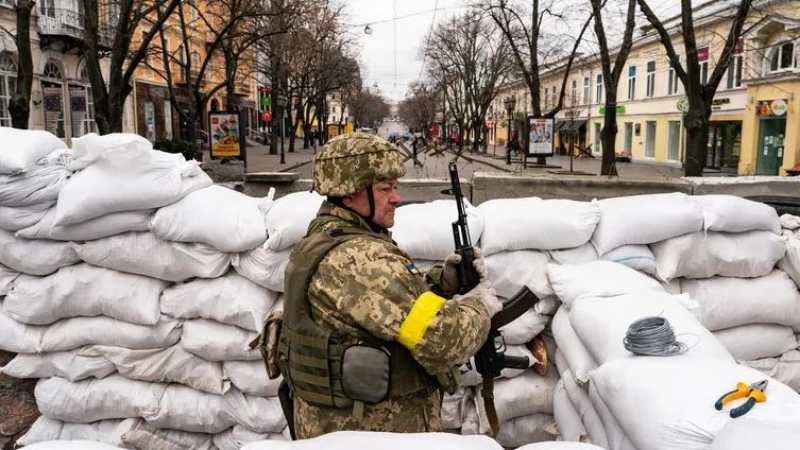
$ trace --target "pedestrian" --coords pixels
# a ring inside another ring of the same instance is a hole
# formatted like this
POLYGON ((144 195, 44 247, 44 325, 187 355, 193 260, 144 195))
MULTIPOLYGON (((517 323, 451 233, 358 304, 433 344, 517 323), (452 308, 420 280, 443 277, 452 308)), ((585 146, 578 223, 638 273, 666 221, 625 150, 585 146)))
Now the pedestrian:
POLYGON ((503 307, 486 277, 485 263, 479 252, 474 265, 484 280, 470 292, 458 296, 457 254, 425 273, 417 269, 410 257, 393 242, 388 231, 394 224, 395 208, 403 201, 397 191, 398 181, 406 172, 397 148, 376 135, 350 134, 332 138, 315 158, 313 172, 314 190, 328 197, 309 227, 307 236, 294 247, 286 273, 286 295, 277 361, 293 396, 293 430, 297 438, 310 438, 326 433, 345 430, 397 432, 441 432, 442 389, 453 394, 461 378, 457 368, 477 352, 487 336, 491 317, 503 307))

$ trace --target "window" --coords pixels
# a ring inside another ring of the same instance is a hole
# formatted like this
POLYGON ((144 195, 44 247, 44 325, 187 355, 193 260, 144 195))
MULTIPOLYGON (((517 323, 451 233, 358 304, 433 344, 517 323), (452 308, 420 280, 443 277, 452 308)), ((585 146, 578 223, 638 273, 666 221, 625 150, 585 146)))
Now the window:
POLYGON ((595 103, 599 104, 603 102, 603 75, 599 73, 596 77, 595 103))
POLYGON ((630 65, 628 72, 628 95, 627 99, 630 101, 635 99, 636 77, 636 65, 630 65))
POLYGON ((51 60, 46 63, 42 76, 46 78, 49 78, 61 81, 63 78, 61 71, 58 65, 53 61, 51 60))
POLYGON ((698 60, 700 68, 700 81, 701 85, 706 85, 708 80, 709 62, 709 47, 702 47, 698 49, 698 60))
POLYGON ((645 157, 651 158, 655 157, 656 128, 657 122, 653 121, 646 121, 646 136, 645 157))
POLYGON ((583 104, 589 104, 590 102, 590 78, 588 77, 584 77, 583 84, 583 104))
POLYGON ((633 123, 627 122, 625 125, 624 146, 624 150, 630 154, 632 154, 633 127, 633 123))
POLYGON ((573 107, 577 104, 578 94, 577 84, 577 80, 573 79, 572 82, 571 99, 571 103, 573 107))
MULTIPOLYGON (((674 69, 668 59, 668 72, 667 95, 674 95, 678 93, 679 85, 679 80, 676 73, 674 69)), ((680 61, 680 55, 678 55, 678 61, 680 61)))
POLYGON ((0 0, 0 6, 6 7, 9 8, 15 8, 15 2, 12 0, 0 0))
POLYGON ((727 71, 727 88, 731 89, 740 87, 742 83, 743 65, 744 60, 743 53, 743 40, 741 37, 735 46, 730 65, 727 71))
POLYGON ((601 153, 602 149, 601 138, 601 123, 594 123, 594 143, 592 153, 601 153))
POLYGON ((795 66, 794 44, 791 42, 784 42, 786 43, 779 44, 774 47, 771 53, 770 60, 770 71, 772 72, 789 69, 795 66))
POLYGON ((667 159, 671 161, 678 161, 680 152, 680 134, 681 136, 680 121, 668 121, 668 148, 667 159))
POLYGON ((554 86, 552 89, 552 100, 551 105, 552 103, 553 107, 557 106, 558 102, 558 97, 557 88, 554 86))
POLYGON ((545 87, 544 90, 544 105, 545 107, 549 107, 549 100, 550 102, 549 93, 549 88, 545 87))
MULTIPOLYGON (((84 65, 80 72, 80 78, 85 90, 85 102, 86 106, 85 115, 81 120, 79 127, 79 134, 72 133, 76 136, 81 136, 93 132, 97 132, 97 126, 95 120, 95 111, 92 92, 87 67, 84 65)), ((73 114, 73 121, 77 116, 73 114)), ((73 124, 74 129, 78 124, 73 124)))
POLYGON ((646 93, 646 98, 653 98, 655 90, 655 81, 656 61, 649 61, 647 64, 647 70, 646 93))
POLYGON ((17 67, 15 62, 11 56, 7 53, 0 53, 0 126, 11 127, 11 118, 9 108, 9 103, 12 96, 16 89, 16 85, 17 67))

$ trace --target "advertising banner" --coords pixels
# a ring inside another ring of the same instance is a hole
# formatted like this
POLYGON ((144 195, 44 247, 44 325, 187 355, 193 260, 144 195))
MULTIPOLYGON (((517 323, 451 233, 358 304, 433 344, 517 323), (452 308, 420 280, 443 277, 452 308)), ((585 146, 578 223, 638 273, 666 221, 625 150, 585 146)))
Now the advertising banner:
POLYGON ((553 130, 555 121, 551 118, 540 118, 528 116, 528 129, 527 156, 553 156, 554 152, 554 135, 553 130))
POLYGON ((244 157, 242 149, 242 144, 241 139, 242 135, 240 125, 239 114, 235 112, 211 112, 209 115, 209 137, 211 154, 212 158, 219 157, 244 157))

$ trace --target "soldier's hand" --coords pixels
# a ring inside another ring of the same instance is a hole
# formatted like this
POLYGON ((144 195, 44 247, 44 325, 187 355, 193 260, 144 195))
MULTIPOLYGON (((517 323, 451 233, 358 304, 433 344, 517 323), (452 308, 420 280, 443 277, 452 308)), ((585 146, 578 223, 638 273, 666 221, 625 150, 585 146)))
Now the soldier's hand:
POLYGON ((475 257, 473 264, 481 280, 488 279, 488 270, 486 265, 485 260, 482 254, 482 250, 478 247, 474 247, 473 249, 475 257))
MULTIPOLYGON (((442 271, 441 282, 441 287, 443 291, 453 295, 458 294, 460 283, 458 272, 458 267, 462 258, 459 254, 454 253, 450 255, 445 259, 442 271)), ((474 247, 475 260, 473 264, 481 280, 488 278, 488 271, 480 248, 474 247)))
POLYGON ((493 288, 488 280, 484 280, 462 297, 473 297, 479 299, 486 307, 490 318, 492 317, 504 307, 497 297, 495 289, 493 288))

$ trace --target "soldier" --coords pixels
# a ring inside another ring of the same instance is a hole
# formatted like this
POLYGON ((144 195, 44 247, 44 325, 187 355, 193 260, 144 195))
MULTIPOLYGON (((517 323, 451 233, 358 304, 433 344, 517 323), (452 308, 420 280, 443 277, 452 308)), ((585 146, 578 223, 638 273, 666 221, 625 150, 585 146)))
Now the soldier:
MULTIPOLYGON (((491 317, 503 307, 486 279, 464 296, 454 295, 458 290, 457 255, 449 256, 444 264, 423 275, 414 265, 409 256, 396 246, 387 230, 393 226, 395 210, 402 200, 397 191, 397 180, 406 173, 397 148, 378 136, 358 133, 339 136, 329 141, 315 158, 313 173, 315 191, 327 196, 305 238, 294 247, 286 275, 286 298, 277 361, 293 395, 294 434, 301 439, 341 430, 405 432, 442 432, 441 415, 442 389, 454 393, 460 379, 457 367, 475 354, 487 337, 491 317)), ((476 259, 476 269, 485 278, 486 269, 482 258, 476 259)))

